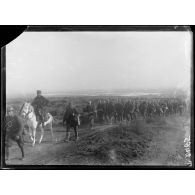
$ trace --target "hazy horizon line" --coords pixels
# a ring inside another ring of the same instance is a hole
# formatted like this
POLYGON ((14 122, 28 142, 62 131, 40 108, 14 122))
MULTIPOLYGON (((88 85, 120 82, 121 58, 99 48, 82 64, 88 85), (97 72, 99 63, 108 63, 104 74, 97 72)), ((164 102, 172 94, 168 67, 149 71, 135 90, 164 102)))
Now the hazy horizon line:
MULTIPOLYGON (((115 93, 113 92, 117 93, 121 92, 124 93, 141 92, 151 92, 149 93, 156 92, 163 92, 167 91, 167 92, 171 90, 178 91, 183 91, 183 89, 175 87, 172 87, 168 88, 140 88, 122 89, 78 89, 59 91, 43 91, 42 89, 42 94, 45 95, 65 95, 75 95, 75 93, 81 93, 79 94, 86 93, 102 93, 115 93)), ((32 92, 28 92, 14 93, 6 93, 6 96, 25 96, 36 95, 36 91, 32 92)))

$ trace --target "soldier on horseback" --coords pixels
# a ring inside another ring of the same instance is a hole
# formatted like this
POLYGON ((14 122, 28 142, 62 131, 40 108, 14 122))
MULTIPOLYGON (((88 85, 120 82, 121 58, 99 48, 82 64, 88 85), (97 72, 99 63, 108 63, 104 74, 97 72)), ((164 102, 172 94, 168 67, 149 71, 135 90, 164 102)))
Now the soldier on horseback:
POLYGON ((45 108, 49 103, 49 102, 46 98, 41 95, 41 91, 39 90, 37 90, 37 95, 33 101, 31 105, 35 108, 34 109, 36 116, 40 118, 40 121, 43 127, 44 127, 44 120, 45 108))

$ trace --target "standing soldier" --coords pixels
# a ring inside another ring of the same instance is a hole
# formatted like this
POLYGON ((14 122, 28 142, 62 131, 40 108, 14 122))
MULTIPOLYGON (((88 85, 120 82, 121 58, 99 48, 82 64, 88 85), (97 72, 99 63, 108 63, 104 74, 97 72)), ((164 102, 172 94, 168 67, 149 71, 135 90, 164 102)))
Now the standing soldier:
POLYGON ((94 107, 91 102, 92 101, 89 101, 85 109, 84 110, 88 113, 88 117, 90 122, 90 128, 92 129, 94 125, 94 117, 95 111, 94 107))
POLYGON ((105 100, 104 99, 102 105, 103 103, 103 121, 107 122, 107 101, 105 100))
POLYGON ((37 90, 37 95, 33 101, 31 105, 34 107, 35 112, 36 116, 38 116, 40 119, 40 121, 43 127, 44 127, 44 120, 45 108, 49 103, 49 102, 46 98, 41 95, 41 90, 37 90))
POLYGON ((118 120, 121 124, 123 120, 124 107, 120 100, 118 99, 115 105, 115 108, 117 116, 116 115, 117 118, 117 122, 118 120))
POLYGON ((128 122, 130 121, 130 101, 128 100, 124 105, 124 111, 123 116, 127 123, 128 122))
POLYGON ((132 121, 134 119, 135 107, 135 102, 132 100, 130 100, 129 103, 129 110, 130 120, 132 121))
POLYGON ((22 159, 24 159, 24 151, 23 146, 24 144, 22 134, 23 134, 24 124, 21 118, 18 116, 14 114, 14 110, 13 107, 9 106, 7 109, 6 124, 6 129, 5 152, 7 160, 9 160, 9 147, 11 146, 10 144, 11 142, 9 141, 15 141, 18 145, 22 153, 22 159))
POLYGON ((104 114, 104 118, 107 124, 108 123, 110 122, 109 117, 109 104, 110 102, 108 98, 106 101, 105 99, 105 102, 104 111, 105 109, 104 114))
POLYGON ((99 122, 103 122, 103 121, 104 117, 103 119, 104 115, 104 106, 101 100, 100 99, 97 105, 97 115, 99 122))
POLYGON ((76 108, 73 107, 72 103, 69 103, 67 107, 66 106, 66 110, 63 117, 63 126, 65 122, 66 124, 66 136, 65 141, 68 142, 69 142, 70 136, 70 132, 71 126, 74 130, 75 134, 75 141, 79 140, 78 139, 78 125, 80 125, 80 122, 78 117, 78 113, 76 109, 76 108))

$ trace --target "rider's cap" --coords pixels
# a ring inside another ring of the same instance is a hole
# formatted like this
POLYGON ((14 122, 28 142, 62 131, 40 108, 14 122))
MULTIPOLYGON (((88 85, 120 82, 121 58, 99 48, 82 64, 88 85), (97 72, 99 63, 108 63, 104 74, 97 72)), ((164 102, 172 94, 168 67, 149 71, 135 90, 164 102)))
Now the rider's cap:
POLYGON ((37 90, 37 94, 41 94, 41 90, 37 90))
POLYGON ((12 106, 8 106, 7 109, 8 113, 10 111, 14 111, 14 108, 12 106))

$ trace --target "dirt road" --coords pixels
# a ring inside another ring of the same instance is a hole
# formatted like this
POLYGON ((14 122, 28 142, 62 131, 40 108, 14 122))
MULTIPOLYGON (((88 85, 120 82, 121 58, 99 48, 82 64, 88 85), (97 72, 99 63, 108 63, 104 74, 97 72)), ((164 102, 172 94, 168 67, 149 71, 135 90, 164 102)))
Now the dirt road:
MULTIPOLYGON (((142 157, 138 159, 132 159, 129 165, 184 165, 185 163, 184 138, 185 139, 186 132, 183 125, 189 118, 182 116, 183 117, 178 116, 176 117, 170 117, 160 123, 145 123, 145 130, 149 129, 153 131, 152 140, 150 143, 148 148, 142 157)), ((62 127, 54 127, 55 137, 55 141, 53 142, 51 141, 50 132, 48 131, 45 132, 45 136, 41 144, 36 144, 33 148, 30 141, 26 141, 24 149, 25 149, 25 159, 22 161, 20 160, 21 154, 18 147, 14 143, 10 150, 10 159, 7 163, 7 165, 61 165, 76 164, 82 161, 82 157, 75 157, 72 151, 77 149, 77 143, 72 140, 72 141, 68 143, 61 141, 65 136, 65 129, 62 127)), ((100 125, 91 130, 88 128, 84 128, 79 130, 79 135, 80 139, 84 139, 84 137, 93 131, 103 131, 113 127, 113 125, 100 125)), ((85 164, 90 164, 90 162, 85 162, 85 164)), ((39 137, 39 133, 37 133, 37 137, 39 137)), ((74 137, 73 133, 71 137, 74 137)))
MULTIPOLYGON (((22 161, 21 158, 21 154, 19 148, 14 142, 10 150, 10 157, 9 161, 6 162, 7 165, 40 165, 55 164, 59 164, 60 158, 66 156, 67 158, 71 156, 70 155, 69 147, 71 146, 71 147, 76 144, 73 140, 74 134, 72 133, 70 140, 72 140, 68 143, 63 141, 65 137, 65 129, 61 127, 54 127, 54 133, 55 139, 52 143, 51 137, 49 131, 45 131, 45 134, 43 140, 41 144, 36 143, 34 147, 32 147, 32 144, 28 138, 29 137, 25 137, 25 144, 24 148, 25 152, 25 157, 22 161)), ((115 125, 97 125, 99 126, 95 126, 92 130, 88 128, 83 129, 79 129, 79 138, 82 139, 85 135, 87 133, 94 131, 101 131, 114 126, 115 125)), ((39 138, 41 132, 37 132, 37 136, 35 137, 39 138)))

